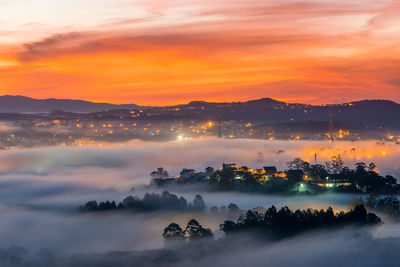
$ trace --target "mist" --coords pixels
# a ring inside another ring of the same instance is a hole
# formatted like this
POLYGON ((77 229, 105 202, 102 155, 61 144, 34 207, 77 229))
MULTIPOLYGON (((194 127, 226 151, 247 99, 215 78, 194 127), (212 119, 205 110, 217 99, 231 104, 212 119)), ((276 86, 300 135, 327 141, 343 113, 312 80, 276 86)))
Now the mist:
POLYGON ((317 153, 317 163, 323 163, 335 155, 340 154, 344 157, 345 164, 352 167, 355 162, 363 161, 367 163, 374 161, 382 175, 392 174, 397 178, 400 174, 400 146, 393 143, 385 144, 378 144, 374 141, 352 142, 330 142, 298 141, 294 142, 254 140, 223 140, 215 138, 208 138, 204 139, 189 139, 185 141, 159 142, 148 142, 137 140, 119 144, 105 144, 101 146, 71 147, 56 146, 27 149, 12 149, 0 151, 0 179, 12 174, 12 180, 16 174, 23 178, 35 176, 47 180, 62 180, 106 188, 128 189, 135 185, 149 183, 149 173, 159 167, 164 167, 171 175, 176 176, 184 168, 193 168, 198 171, 203 171, 208 165, 218 169, 224 162, 233 162, 240 166, 245 165, 251 168, 274 165, 279 169, 283 170, 289 160, 299 157, 314 163, 314 153, 317 153))
MULTIPOLYGON (((23 263, 8 266, 70 266, 84 267, 121 266, 172 266, 176 267, 191 266, 231 266, 235 267, 246 266, 297 266, 301 267, 312 266, 375 266, 398 266, 398 254, 400 237, 382 238, 373 238, 374 228, 358 228, 349 226, 340 230, 329 230, 309 232, 301 235, 275 242, 263 241, 250 235, 241 235, 226 239, 220 239, 216 241, 207 241, 190 244, 172 250, 168 249, 148 250, 138 252, 125 250, 119 251, 115 249, 107 253, 81 253, 70 256, 57 258, 48 256, 45 259, 39 250, 30 252, 32 256, 25 256, 23 263)), ((12 254, 6 250, 3 254, 3 258, 7 258, 7 252, 12 254)))
MULTIPOLYGON (((193 218, 210 228, 219 236, 218 227, 226 218, 222 215, 210 214, 209 209, 214 206, 220 207, 235 203, 243 210, 274 205, 279 208, 286 205, 293 209, 302 208, 326 208, 331 205, 336 211, 347 209, 348 203, 357 195, 328 193, 314 196, 291 196, 251 194, 227 192, 208 192, 200 189, 167 188, 170 192, 192 201, 195 194, 202 195, 208 211, 203 213, 183 212, 153 212, 149 213, 117 212, 90 214, 78 213, 78 207, 90 200, 103 201, 107 200, 119 202, 128 195, 142 196, 147 192, 161 192, 161 189, 144 189, 140 186, 149 183, 149 173, 159 167, 163 167, 172 175, 177 176, 182 168, 192 168, 202 172, 207 165, 218 169, 225 161, 256 168, 273 165, 282 170, 286 167, 286 162, 296 157, 301 157, 312 162, 314 158, 313 153, 318 153, 317 163, 322 163, 335 154, 342 154, 347 165, 353 165, 354 161, 376 162, 382 175, 392 174, 399 178, 399 167, 400 146, 393 144, 377 144, 373 142, 339 142, 333 143, 304 141, 296 142, 276 142, 257 140, 224 140, 213 138, 166 142, 146 142, 137 140, 121 144, 103 144, 103 146, 73 147, 58 146, 0 150, 0 248, 19 246, 26 247, 32 256, 43 247, 48 247, 56 257, 67 257, 74 253, 83 253, 89 257, 93 253, 106 253, 110 251, 141 251, 145 249, 158 249, 163 248, 162 231, 171 221, 184 225, 193 218)), ((374 231, 367 243, 361 238, 346 239, 346 233, 320 233, 317 238, 301 237, 271 245, 248 246, 245 250, 240 245, 233 247, 229 255, 222 253, 193 262, 188 258, 176 265, 204 266, 213 260, 222 266, 238 266, 237 262, 263 266, 267 263, 272 266, 283 266, 292 265, 294 261, 284 255, 291 255, 298 260, 296 266, 308 266, 311 252, 317 265, 322 265, 328 254, 334 256, 339 264, 338 255, 360 255, 366 250, 380 242, 386 246, 392 243, 386 238, 400 236, 400 226, 396 223, 387 223, 374 231)), ((380 250, 375 252, 378 259, 382 256, 380 250)))

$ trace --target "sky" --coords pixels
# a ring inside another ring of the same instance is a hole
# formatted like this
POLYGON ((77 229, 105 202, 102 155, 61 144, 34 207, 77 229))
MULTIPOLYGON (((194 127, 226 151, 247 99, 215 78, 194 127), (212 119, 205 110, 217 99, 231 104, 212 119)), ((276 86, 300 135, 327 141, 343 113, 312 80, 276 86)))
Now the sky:
POLYGON ((98 102, 133 103, 144 105, 166 105, 186 103, 192 100, 223 101, 240 101, 268 97, 290 102, 298 102, 314 104, 339 103, 365 99, 387 99, 400 102, 400 0, 365 0, 355 1, 333 0, 296 1, 290 0, 221 0, 217 1, 203 0, 36 0, 0 0, 0 94, 21 95, 37 98, 61 98, 84 99, 98 102))

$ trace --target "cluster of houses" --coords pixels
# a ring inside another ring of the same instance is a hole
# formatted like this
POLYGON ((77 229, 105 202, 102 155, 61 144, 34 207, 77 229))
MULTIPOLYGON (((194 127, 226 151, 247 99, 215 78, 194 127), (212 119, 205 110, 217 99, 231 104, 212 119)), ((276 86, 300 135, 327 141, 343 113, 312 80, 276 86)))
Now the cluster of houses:
POLYGON ((240 184, 245 178, 250 176, 254 179, 259 183, 264 183, 270 181, 281 182, 288 181, 286 172, 280 171, 279 172, 275 166, 267 166, 260 169, 252 169, 245 166, 237 168, 235 164, 223 163, 222 168, 216 170, 211 167, 207 167, 204 172, 197 172, 193 169, 189 169, 185 168, 181 171, 177 177, 170 176, 167 171, 162 168, 159 168, 155 171, 150 174, 151 178, 151 184, 157 186, 176 183, 205 182, 209 181, 213 175, 217 172, 225 171, 229 171, 233 174, 233 178, 234 182, 240 184))
MULTIPOLYGON (((224 186, 245 185, 253 184, 261 185, 265 188, 272 187, 276 188, 279 187, 284 190, 306 191, 311 192, 316 191, 320 191, 324 189, 331 189, 342 192, 364 192, 371 191, 371 185, 380 187, 389 192, 399 192, 400 186, 395 182, 388 182, 388 186, 376 185, 361 183, 357 182, 357 179, 352 179, 347 175, 342 175, 328 174, 323 177, 298 169, 291 169, 279 172, 275 166, 268 166, 258 169, 251 169, 246 166, 238 167, 234 164, 223 163, 222 167, 216 170, 212 167, 208 167, 202 172, 197 172, 193 169, 184 168, 176 178, 171 176, 163 168, 159 168, 151 173, 151 185, 160 186, 172 184, 181 184, 190 183, 207 182, 220 184, 224 186)), ((385 181, 387 178, 376 175, 375 181, 385 181)))

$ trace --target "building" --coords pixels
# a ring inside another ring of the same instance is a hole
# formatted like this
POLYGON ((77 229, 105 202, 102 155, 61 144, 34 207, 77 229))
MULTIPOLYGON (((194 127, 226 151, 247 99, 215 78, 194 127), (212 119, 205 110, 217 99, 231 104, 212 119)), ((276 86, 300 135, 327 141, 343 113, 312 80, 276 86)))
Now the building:
POLYGON ((236 164, 234 163, 223 163, 223 170, 230 170, 228 169, 232 170, 235 170, 236 168, 236 164))
POLYGON ((274 166, 265 166, 267 167, 263 167, 263 171, 264 170, 266 175, 272 175, 270 176, 274 175, 278 172, 276 167, 274 166))
POLYGON ((189 169, 185 168, 180 172, 179 179, 185 180, 188 179, 193 175, 196 173, 194 169, 189 169))

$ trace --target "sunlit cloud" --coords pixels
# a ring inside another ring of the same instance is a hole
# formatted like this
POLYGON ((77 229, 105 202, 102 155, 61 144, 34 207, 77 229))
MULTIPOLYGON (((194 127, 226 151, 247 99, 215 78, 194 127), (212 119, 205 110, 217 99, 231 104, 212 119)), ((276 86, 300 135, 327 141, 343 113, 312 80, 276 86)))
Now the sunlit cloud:
POLYGON ((240 100, 269 97, 290 101, 314 103, 343 102, 368 98, 400 101, 398 79, 395 68, 398 64, 400 32, 398 21, 398 1, 366 1, 351 3, 347 1, 226 1, 106 1, 88 1, 77 3, 76 10, 72 17, 66 17, 74 9, 64 1, 53 3, 43 0, 38 4, 48 11, 44 16, 34 13, 36 9, 19 1, 5 1, 4 8, 9 11, 1 25, 7 34, 0 34, 0 46, 3 42, 5 49, 0 49, 1 93, 27 95, 33 97, 79 98, 97 101, 132 102, 140 104, 161 105, 182 103, 195 99, 215 101, 240 100), (13 16, 18 8, 27 12, 25 17, 13 16), (64 8, 65 12, 59 17, 52 13, 64 8))

